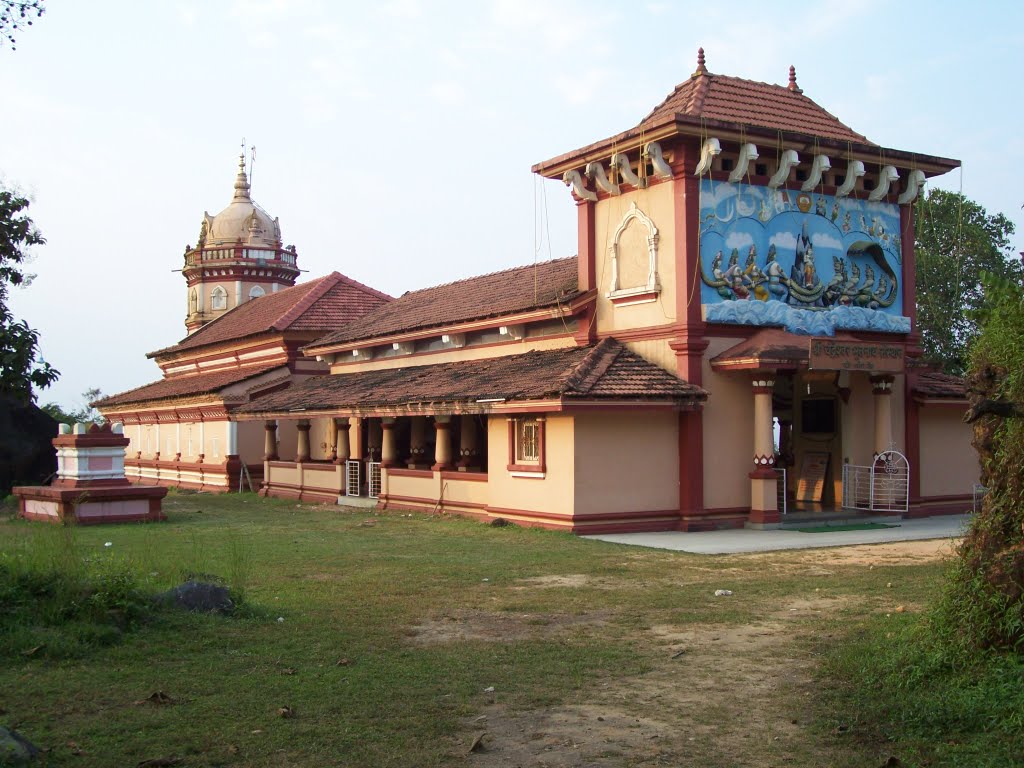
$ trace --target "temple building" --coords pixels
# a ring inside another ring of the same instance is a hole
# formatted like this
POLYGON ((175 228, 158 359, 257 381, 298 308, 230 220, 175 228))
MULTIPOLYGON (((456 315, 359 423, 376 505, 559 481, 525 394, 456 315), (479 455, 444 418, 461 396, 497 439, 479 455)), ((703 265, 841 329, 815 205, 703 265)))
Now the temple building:
MULTIPOLYGON (((233 412, 257 395, 285 387, 308 376, 326 373, 326 366, 302 355, 299 348, 390 300, 389 296, 337 273, 294 286, 298 270, 295 246, 282 247, 280 225, 252 200, 242 158, 231 204, 215 217, 204 213, 198 245, 186 248, 184 271, 189 308, 185 324, 190 334, 176 344, 150 353, 163 372, 163 379, 95 402, 107 420, 124 423, 124 434, 130 441, 124 468, 130 481, 208 490, 238 490, 244 481, 258 488, 263 476, 264 433, 261 425, 233 419, 233 412)), ((294 441, 295 430, 284 426, 281 437, 294 441)))
MULTIPOLYGON (((959 167, 956 160, 879 146, 850 128, 802 93, 792 67, 785 86, 709 73, 701 50, 695 71, 633 128, 534 165, 535 174, 565 182, 577 205, 578 255, 406 293, 394 300, 347 281, 345 291, 367 297, 363 312, 323 319, 322 332, 288 348, 288 376, 240 380, 203 393, 212 407, 223 407, 225 428, 251 442, 263 430, 262 494, 336 502, 361 495, 384 507, 445 511, 583 533, 777 526, 789 516, 814 516, 837 510, 867 515, 915 516, 965 510, 979 471, 962 418, 966 405, 963 382, 924 367, 916 324, 914 240, 915 204, 927 179, 959 167)), ((209 334, 221 324, 303 287, 298 286, 236 308, 157 356, 168 378, 212 376, 199 370, 238 352, 245 336, 230 330, 221 342, 209 334)), ((138 390, 100 404, 110 419, 134 413, 139 461, 153 461, 151 436, 143 428, 138 390)), ((213 282, 207 280, 189 315, 212 308, 213 282)), ((237 262, 252 220, 240 216, 233 257, 237 262)), ((217 217, 203 231, 209 244, 217 217)), ((177 394, 159 407, 175 408, 177 394)))

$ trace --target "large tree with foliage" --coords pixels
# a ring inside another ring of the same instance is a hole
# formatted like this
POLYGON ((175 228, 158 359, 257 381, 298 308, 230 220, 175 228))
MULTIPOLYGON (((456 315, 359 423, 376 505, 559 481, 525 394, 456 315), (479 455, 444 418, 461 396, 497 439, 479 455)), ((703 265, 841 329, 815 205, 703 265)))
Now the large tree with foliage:
POLYGON ((57 379, 60 373, 38 357, 38 333, 23 321, 15 319, 8 308, 9 287, 26 284, 31 278, 23 269, 31 247, 46 242, 26 213, 29 203, 27 199, 8 189, 0 188, 0 393, 25 402, 35 401, 34 388, 45 388, 57 379))
POLYGON ((1021 261, 1011 253, 1010 238, 1015 230, 1013 223, 1002 214, 989 215, 984 207, 957 193, 933 189, 919 203, 915 241, 918 327, 921 333, 925 359, 938 365, 948 372, 960 374, 966 370, 970 345, 979 333, 975 314, 985 306, 987 296, 981 280, 982 272, 1010 280, 1020 281, 1024 275, 1021 261))
POLYGON ((974 446, 979 453, 982 483, 989 489, 981 510, 974 520, 958 552, 959 556, 951 571, 940 613, 945 620, 937 624, 965 650, 989 647, 1024 652, 1024 343, 1024 288, 1020 283, 985 274, 984 285, 989 306, 977 316, 982 330, 972 347, 968 386, 972 404, 965 419, 974 424, 974 446))

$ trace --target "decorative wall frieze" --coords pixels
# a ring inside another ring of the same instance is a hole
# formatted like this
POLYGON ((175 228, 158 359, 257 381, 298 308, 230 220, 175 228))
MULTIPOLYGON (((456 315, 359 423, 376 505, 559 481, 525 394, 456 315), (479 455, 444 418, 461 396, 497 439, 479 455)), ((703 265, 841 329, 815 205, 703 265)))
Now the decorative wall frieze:
POLYGON ((801 187, 801 191, 808 192, 814 190, 821 182, 823 174, 829 171, 831 168, 830 158, 825 155, 820 154, 816 154, 813 159, 812 166, 808 178, 801 187))
POLYGON ((799 154, 794 150, 789 149, 782 152, 780 159, 778 168, 775 173, 769 180, 768 187, 775 189, 783 185, 788 181, 791 170, 799 164, 799 154))
POLYGON ((740 183, 744 177, 747 176, 750 162, 757 160, 759 156, 757 148, 753 143, 745 143, 740 147, 739 154, 736 166, 731 172, 729 176, 729 182, 734 183, 740 183))

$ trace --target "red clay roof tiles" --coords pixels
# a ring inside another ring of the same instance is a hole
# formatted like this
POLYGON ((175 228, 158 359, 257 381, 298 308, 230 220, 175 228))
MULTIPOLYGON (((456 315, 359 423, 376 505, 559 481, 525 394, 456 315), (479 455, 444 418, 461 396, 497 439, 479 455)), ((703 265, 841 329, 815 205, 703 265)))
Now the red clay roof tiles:
POLYGON ((364 315, 392 298, 335 271, 326 276, 246 302, 206 325, 173 346, 150 353, 149 357, 163 356, 269 332, 292 330, 303 331, 329 331, 364 315))
POLYGON ((166 399, 215 393, 229 386, 255 377, 277 368, 285 368, 280 362, 272 364, 167 378, 124 392, 109 396, 94 403, 98 408, 105 408, 166 399))
POLYGON ((917 382, 914 388, 914 394, 925 399, 963 399, 966 405, 967 394, 966 381, 962 378, 957 376, 934 371, 925 371, 918 374, 917 382))
POLYGON ((289 389, 257 398, 240 410, 251 413, 281 413, 299 409, 311 410, 358 409, 422 404, 475 403, 481 400, 525 401, 558 398, 563 400, 594 399, 694 402, 705 400, 707 393, 634 354, 617 341, 609 338, 593 346, 529 352, 491 359, 315 377, 293 385, 289 389))
POLYGON ((493 317, 567 303, 579 295, 577 267, 577 258, 573 256, 497 272, 429 288, 408 292, 310 344, 307 348, 314 348, 493 317))
POLYGON ((648 128, 676 115, 747 126, 753 126, 863 144, 874 144, 863 135, 855 132, 798 90, 791 90, 785 86, 770 84, 710 73, 688 79, 679 85, 639 123, 638 128, 648 128))

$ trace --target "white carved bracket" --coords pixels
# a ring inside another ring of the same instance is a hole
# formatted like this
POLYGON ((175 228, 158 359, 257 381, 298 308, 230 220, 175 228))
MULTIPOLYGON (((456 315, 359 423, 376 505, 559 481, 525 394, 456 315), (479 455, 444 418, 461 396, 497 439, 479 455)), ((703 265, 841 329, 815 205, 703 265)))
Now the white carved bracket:
POLYGON ((521 324, 505 326, 499 327, 499 334, 515 340, 521 340, 524 336, 525 325, 521 324))
POLYGON ((713 158, 722 153, 720 142, 717 138, 709 138, 704 141, 702 148, 700 160, 697 165, 693 175, 700 176, 710 171, 711 169, 713 158))
POLYGON ((768 183, 769 188, 778 188, 787 182, 792 168, 799 164, 799 158, 798 153, 794 150, 783 150, 777 171, 770 179, 768 183))
POLYGON ((457 349, 465 346, 465 333, 455 333, 453 334, 443 334, 441 337, 442 343, 449 344, 457 349))
POLYGON ((611 167, 617 170, 620 178, 625 182, 636 188, 641 188, 645 183, 633 172, 627 155, 623 153, 614 153, 611 158, 611 167))
POLYGON ((730 174, 729 181, 733 183, 739 183, 748 172, 750 162, 759 158, 757 146, 751 143, 746 143, 740 147, 738 160, 736 166, 730 174))
POLYGON ((883 167, 880 173, 878 185, 869 194, 868 199, 871 201, 879 201, 884 199, 888 193, 890 186, 899 179, 899 174, 894 166, 888 165, 883 167))
POLYGON ((926 182, 926 177, 924 172, 918 169, 911 171, 908 177, 906 190, 898 197, 898 204, 907 204, 912 202, 917 198, 926 182))
POLYGON ((810 173, 808 178, 801 187, 802 191, 807 192, 811 191, 820 184, 823 174, 831 169, 830 159, 827 156, 820 154, 814 156, 810 173))
POLYGON ((618 185, 610 181, 605 172, 603 165, 597 161, 593 161, 588 163, 585 169, 586 176, 592 180, 598 188, 612 195, 620 195, 620 189, 618 185))
POLYGON ((865 175, 865 168, 863 162, 858 160, 850 160, 848 164, 843 184, 836 190, 836 197, 844 197, 849 195, 853 190, 856 184, 857 179, 865 175))
POLYGON ((662 148, 658 142, 650 142, 645 145, 644 153, 650 160, 655 173, 659 178, 667 180, 673 178, 673 173, 670 167, 664 158, 662 148))
POLYGON ((395 342, 391 345, 394 351, 401 355, 410 354, 414 351, 414 342, 395 342))
POLYGON ((371 348, 361 348, 351 350, 353 359, 357 361, 365 361, 373 359, 374 355, 374 350, 371 348))
POLYGON ((566 185, 571 187, 573 192, 578 198, 591 202, 597 202, 597 196, 595 192, 586 188, 581 175, 577 170, 568 170, 563 175, 563 181, 566 185))

